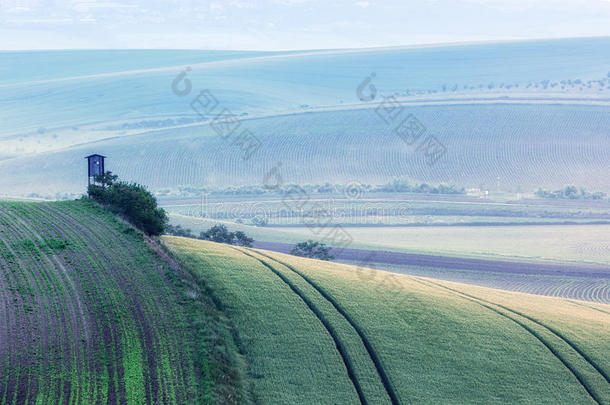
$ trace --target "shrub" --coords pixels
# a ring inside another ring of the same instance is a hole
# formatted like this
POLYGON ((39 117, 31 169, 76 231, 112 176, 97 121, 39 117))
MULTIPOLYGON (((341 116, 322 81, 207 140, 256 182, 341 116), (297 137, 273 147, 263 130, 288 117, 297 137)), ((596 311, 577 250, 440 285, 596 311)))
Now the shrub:
POLYGON ((150 235, 159 235, 163 233, 168 221, 167 215, 165 211, 157 206, 156 198, 143 186, 136 183, 129 183, 118 180, 117 176, 107 172, 102 175, 96 176, 95 180, 103 185, 91 185, 88 190, 89 196, 93 199, 106 206, 112 211, 123 216, 136 227, 150 235))
POLYGON ((553 191, 549 191, 544 189, 539 188, 535 193, 535 195, 541 198, 552 199, 569 199, 573 200, 577 199, 594 200, 601 200, 606 197, 606 193, 600 192, 594 192, 592 193, 587 191, 583 188, 578 189, 577 187, 573 186, 566 186, 565 188, 553 191))
POLYGON ((234 244, 242 246, 246 246, 248 247, 252 246, 253 239, 249 237, 244 233, 240 231, 238 231, 234 233, 234 244))
POLYGON ((252 246, 253 239, 248 237, 246 234, 240 231, 234 232, 229 232, 225 225, 220 224, 214 226, 207 231, 200 233, 199 239, 208 240, 220 243, 250 247, 252 246))
POLYGON ((330 248, 323 243, 319 242, 314 242, 313 240, 309 240, 305 242, 298 243, 292 251, 290 252, 292 255, 317 259, 322 260, 331 260, 335 258, 329 254, 330 248))

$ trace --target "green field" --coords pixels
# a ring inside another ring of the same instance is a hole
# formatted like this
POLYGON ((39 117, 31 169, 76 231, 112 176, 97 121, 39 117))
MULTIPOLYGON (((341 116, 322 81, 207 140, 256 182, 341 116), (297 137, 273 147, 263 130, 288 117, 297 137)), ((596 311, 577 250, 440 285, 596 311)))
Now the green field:
POLYGON ((248 363, 251 390, 256 400, 261 403, 544 403, 610 403, 610 341, 607 337, 610 329, 610 306, 494 290, 418 277, 358 269, 349 266, 177 237, 163 237, 165 242, 195 277, 213 291, 233 325, 240 347, 248 363))
MULTIPOLYGON (((207 355, 195 322, 207 307, 188 301, 179 271, 170 268, 144 236, 133 228, 98 206, 84 200, 58 203, 0 203, 0 404, 116 404, 179 404, 209 402, 216 392, 212 357, 207 355)), ((215 322, 209 322, 205 327, 212 331, 215 322)))
POLYGON ((610 403, 610 305, 522 294, 392 273, 185 238, 163 237, 160 245, 90 201, 46 203, 2 202, 0 208, 0 404, 167 404, 353 404, 458 403, 610 403))

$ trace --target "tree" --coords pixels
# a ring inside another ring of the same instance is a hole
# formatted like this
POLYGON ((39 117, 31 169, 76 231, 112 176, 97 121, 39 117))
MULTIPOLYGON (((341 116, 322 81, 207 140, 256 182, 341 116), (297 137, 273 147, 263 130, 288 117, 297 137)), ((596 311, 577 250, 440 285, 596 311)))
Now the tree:
POLYGON ((102 182, 103 186, 95 185, 89 185, 88 192, 90 197, 108 208, 115 213, 121 215, 136 227, 150 235, 162 235, 168 222, 168 217, 164 209, 158 207, 156 199, 145 187, 136 183, 129 183, 121 181, 117 181, 119 177, 107 171, 104 175, 96 176, 96 180, 102 182))
POLYGON ((219 224, 220 225, 215 225, 207 231, 200 233, 200 239, 212 241, 220 243, 226 243, 230 244, 233 238, 233 234, 229 232, 225 225, 219 224))
POLYGON ((246 235, 246 234, 240 231, 236 231, 234 234, 234 239, 233 237, 234 244, 247 247, 251 247, 254 240, 246 235))
POLYGON ((247 247, 251 247, 254 240, 241 231, 233 232, 229 232, 225 225, 220 224, 214 226, 205 232, 201 232, 199 238, 200 239, 212 241, 220 243, 225 243, 233 245, 238 245, 247 247))
POLYGON ((104 187, 108 187, 115 183, 118 179, 118 175, 114 175, 111 171, 108 171, 104 173, 103 174, 94 176, 94 181, 97 183, 101 183, 103 188, 104 187))
POLYGON ((296 244, 290 253, 293 255, 298 256, 311 258, 329 261, 335 258, 329 254, 330 248, 323 243, 319 242, 314 242, 312 239, 307 241, 296 244))

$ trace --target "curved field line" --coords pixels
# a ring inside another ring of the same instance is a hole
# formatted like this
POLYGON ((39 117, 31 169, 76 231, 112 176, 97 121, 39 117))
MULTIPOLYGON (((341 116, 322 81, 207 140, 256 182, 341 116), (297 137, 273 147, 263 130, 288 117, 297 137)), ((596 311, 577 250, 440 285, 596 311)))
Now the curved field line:
MULTIPOLYGON (((173 321, 164 316, 164 309, 172 305, 166 298, 170 292, 165 290, 160 294, 159 301, 155 300, 143 302, 144 308, 147 309, 147 314, 159 314, 159 319, 148 319, 147 322, 152 322, 156 330, 164 333, 156 333, 154 337, 155 348, 160 354, 161 363, 157 375, 164 389, 164 402, 168 402, 167 395, 177 396, 171 400, 179 402, 185 401, 182 391, 186 392, 190 384, 190 369, 185 369, 186 359, 184 353, 177 353, 169 349, 169 344, 160 342, 165 336, 169 336, 174 347, 178 347, 178 339, 169 324, 173 321), (164 356, 168 358, 167 363, 172 364, 178 364, 183 365, 175 369, 168 370, 169 374, 162 371, 165 360, 164 356)), ((136 246, 132 240, 121 235, 121 241, 116 249, 124 257, 129 257, 136 260, 143 265, 154 266, 147 255, 136 246)), ((70 212, 65 212, 66 216, 74 219, 73 214, 78 213, 89 215, 88 222, 95 224, 101 229, 110 230, 121 224, 118 222, 111 224, 104 222, 82 209, 84 207, 76 207, 70 212)), ((139 285, 155 285, 160 283, 160 273, 138 275, 143 278, 139 285)), ((126 283, 128 282, 120 272, 117 276, 126 283)), ((91 237, 96 237, 99 242, 103 242, 95 232, 91 237)), ((112 262, 118 265, 114 258, 110 257, 112 262)), ((176 312, 175 316, 180 317, 176 312)))
POLYGON ((377 370, 379 376, 393 404, 399 404, 400 402, 392 384, 382 365, 381 361, 367 337, 362 329, 344 309, 337 303, 335 299, 331 296, 315 282, 290 265, 282 261, 269 256, 269 255, 256 251, 257 253, 274 261, 288 268, 298 275, 322 295, 347 321, 353 328, 359 336, 377 370))
POLYGON ((606 311, 602 309, 587 305, 583 303, 577 302, 573 300, 568 300, 570 303, 583 307, 597 311, 610 315, 610 312, 606 311))
MULTIPOLYGON (((610 379, 607 373, 592 359, 577 346, 560 332, 554 328, 545 324, 538 320, 521 312, 493 302, 456 290, 452 290, 475 299, 495 305, 505 310, 513 313, 527 319, 536 324, 546 329, 566 343, 590 364, 597 372, 603 376, 606 382, 610 383, 610 379)), ((444 287, 449 289, 449 287, 444 287)), ((437 284, 432 282, 430 283, 437 284)))
MULTIPOLYGON (((66 309, 61 311, 70 315, 63 320, 67 333, 65 337, 68 354, 75 370, 80 376, 81 371, 79 359, 83 354, 79 347, 71 344, 69 334, 73 335, 72 339, 77 342, 80 340, 79 326, 84 330, 86 336, 86 323, 82 309, 82 305, 74 283, 71 279, 66 270, 55 254, 51 253, 47 253, 40 251, 48 266, 44 266, 45 269, 55 269, 50 271, 51 274, 57 273, 52 277, 55 279, 62 291, 62 295, 66 309), (81 316, 77 316, 77 308, 73 305, 76 303, 81 316), (75 329, 69 327, 73 325, 75 329), (67 321, 69 317, 71 322, 67 321)), ((24 230, 27 230, 32 237, 43 243, 44 241, 41 235, 42 230, 31 224, 36 224, 37 217, 32 206, 29 210, 23 209, 19 211, 16 219, 24 230)), ((80 384, 74 384, 74 381, 70 381, 65 384, 70 388, 64 388, 64 394, 66 398, 73 398, 80 395, 80 384)))
POLYGON ((368 404, 364 395, 361 387, 354 372, 354 368, 345 347, 339 338, 338 335, 332 326, 324 316, 318 309, 303 293, 303 292, 282 274, 272 266, 263 260, 256 257, 240 249, 230 247, 244 255, 245 255, 258 261, 270 270, 289 286, 294 293, 298 295, 325 327, 334 341, 338 351, 343 360, 348 373, 348 375, 356 390, 361 403, 364 405, 368 404))
MULTIPOLYGON (((428 280, 422 280, 418 278, 413 279, 427 286, 433 285, 448 290, 461 297, 476 303, 514 322, 520 326, 541 342, 574 376, 595 402, 602 405, 604 402, 589 385, 575 368, 549 343, 538 333, 521 321, 491 306, 494 305, 502 308, 516 315, 521 316, 545 328, 553 333, 549 328, 537 322, 532 320, 528 316, 521 315, 517 312, 495 303, 459 291, 428 280)), ((564 342, 574 349, 574 345, 567 342, 564 342)), ((598 371, 593 364, 589 363, 598 371)))
MULTIPOLYGON (((63 236, 67 230, 77 239, 81 239, 91 254, 90 260, 94 258, 98 264, 107 263, 110 267, 101 269, 122 285, 122 289, 129 290, 132 280, 128 280, 120 269, 126 266, 135 266, 140 265, 128 260, 137 256, 136 252, 128 252, 125 248, 127 242, 123 241, 113 250, 114 254, 109 255, 98 248, 104 244, 104 239, 99 237, 99 234, 111 233, 112 229, 107 223, 101 222, 97 223, 87 218, 89 225, 97 224, 97 231, 91 233, 98 238, 93 240, 88 228, 82 228, 76 210, 59 210, 49 205, 40 213, 44 215, 51 215, 57 223, 65 224, 59 231, 63 236)), ((146 403, 161 402, 166 403, 170 401, 163 392, 163 398, 151 400, 149 389, 145 387, 146 403)), ((115 382, 120 389, 119 399, 125 398, 124 391, 125 379, 118 375, 115 382)), ((135 307, 135 311, 139 314, 142 308, 135 304, 130 293, 121 298, 129 302, 135 307)), ((137 333, 143 333, 143 320, 137 319, 133 320, 137 333)), ((152 377, 160 378, 157 372, 154 376, 145 369, 143 373, 146 377, 145 386, 152 377)), ((157 313, 161 310, 157 306, 155 310, 148 309, 148 313, 157 313)), ((160 345, 155 345, 154 350, 158 352, 160 345)), ((149 285, 145 281, 139 285, 149 285)), ((172 402, 176 402, 176 398, 171 398, 172 402)), ((171 389, 164 384, 164 388, 171 389)), ((148 305, 142 304, 146 309, 148 305)), ((51 228, 56 226, 52 223, 51 228)), ((146 290, 148 296, 150 291, 146 290)), ((137 277, 137 273, 132 273, 137 277)))
MULTIPOLYGON (((47 293, 51 300, 45 304, 40 301, 42 307, 40 317, 37 317, 40 332, 43 320, 47 322, 46 330, 50 329, 49 325, 53 324, 55 331, 54 337, 57 341, 57 355, 53 355, 51 350, 41 354, 50 364, 51 358, 56 356, 57 363, 61 363, 61 370, 65 371, 66 363, 65 352, 66 348, 64 344, 67 337, 64 323, 66 314, 63 307, 58 308, 57 303, 53 300, 63 298, 63 293, 57 280, 53 275, 53 271, 45 267, 41 261, 35 260, 29 254, 25 260, 23 256, 18 261, 18 265, 22 270, 23 280, 30 285, 35 285, 39 296, 47 293), (55 317, 48 318, 51 311, 55 317), (50 310, 51 305, 54 311, 50 310)), ((25 241, 34 235, 30 227, 21 220, 20 213, 12 207, 1 211, 6 220, 13 219, 5 224, 6 229, 12 229, 12 236, 25 241)), ((61 382, 58 378, 56 387, 57 394, 61 399, 66 390, 62 388, 61 382)), ((16 386, 16 402, 28 400, 18 395, 21 389, 16 386)), ((33 375, 31 369, 27 383, 29 388, 33 375)), ((40 249, 36 247, 36 253, 48 259, 40 249)), ((46 384, 50 390, 52 382, 50 377, 46 384)), ((22 314, 26 322, 30 322, 28 315, 22 314)), ((17 258, 21 256, 7 246, 17 258)), ((49 337, 41 338, 41 345, 43 338, 48 343, 49 337)), ((40 389, 40 379, 38 379, 38 389, 40 389)), ((4 241, 9 244, 9 239, 4 241)), ((18 368, 18 376, 21 368, 18 368)), ((21 304, 25 304, 24 299, 21 304)))
MULTIPOLYGON (((120 394, 117 398, 116 383, 116 375, 120 374, 118 370, 121 364, 110 364, 108 359, 116 359, 120 351, 118 334, 110 319, 107 314, 101 316, 93 311, 92 315, 96 320, 100 333, 99 337, 105 346, 103 352, 105 356, 99 365, 102 369, 106 368, 108 380, 106 384, 106 393, 109 403, 120 402, 120 394)), ((116 301, 114 294, 104 294, 99 290, 100 286, 104 285, 102 280, 103 274, 99 272, 103 268, 103 264, 99 258, 94 258, 90 256, 88 248, 83 248, 86 244, 81 245, 80 255, 74 252, 72 259, 77 263, 79 263, 78 267, 90 270, 82 273, 91 279, 98 298, 104 305, 112 307, 116 301)), ((51 228, 64 237, 71 233, 70 240, 80 240, 80 236, 76 232, 71 229, 71 223, 63 221, 62 217, 58 216, 49 221, 47 232, 51 228), (60 232, 58 226, 63 225, 60 232)), ((98 395, 103 395, 104 390, 102 380, 98 379, 96 383, 96 391, 98 395)), ((38 214, 49 214, 42 210, 38 214)), ((35 206, 34 210, 38 210, 39 206, 35 206)))
POLYGON ((167 370, 167 366, 171 364, 183 365, 187 360, 184 355, 170 349, 168 342, 177 347, 176 331, 168 325, 173 321, 165 316, 165 311, 173 305, 166 299, 170 294, 168 290, 158 294, 160 302, 155 299, 150 300, 146 298, 153 295, 154 291, 145 287, 149 285, 162 288, 161 273, 157 274, 158 268, 153 269, 155 263, 130 239, 119 233, 116 247, 112 247, 115 254, 109 256, 98 249, 105 241, 99 235, 113 232, 120 223, 110 223, 100 219, 84 208, 78 206, 66 211, 49 206, 55 217, 68 221, 88 243, 96 254, 103 255, 104 260, 113 265, 108 270, 126 291, 133 290, 124 297, 133 304, 137 315, 134 320, 136 329, 141 336, 142 344, 150 348, 146 350, 147 356, 144 362, 148 367, 143 370, 145 377, 147 403, 167 402, 184 403, 187 389, 191 377, 188 370, 181 366, 167 370), (125 276, 125 272, 115 270, 127 266, 148 266, 152 272, 142 273, 132 273, 133 279, 125 276), (80 214, 87 216, 87 223, 97 226, 98 232, 93 232, 79 223, 80 214), (159 387, 158 394, 154 387, 154 381, 158 381, 159 387), (156 357, 154 368, 150 361, 150 356, 156 357), (160 318, 151 316, 156 313, 160 318), (136 289, 139 285, 143 290, 136 289))
MULTIPOLYGON (((48 206, 47 208, 57 221, 65 225, 65 230, 71 232, 74 238, 82 240, 84 246, 87 246, 91 254, 90 259, 95 259, 102 272, 100 277, 106 276, 106 280, 114 280, 122 300, 133 305, 133 312, 139 314, 132 319, 133 325, 141 339, 141 343, 145 342, 146 331, 149 327, 143 319, 137 317, 142 314, 142 309, 137 302, 133 292, 127 287, 130 283, 120 271, 121 265, 118 258, 103 252, 100 248, 104 241, 99 237, 99 233, 93 232, 88 228, 81 225, 76 217, 72 216, 70 211, 64 211, 48 206), (107 269, 105 263, 111 264, 107 269), (93 239, 92 235, 96 235, 97 239, 93 239), (123 288, 118 287, 123 284, 123 288)), ((125 331, 113 330, 112 334, 115 344, 116 353, 114 358, 121 360, 115 361, 117 367, 116 374, 113 378, 115 389, 113 393, 120 402, 127 397, 124 375, 121 339, 120 335, 125 331)), ((157 367, 152 367, 149 362, 150 370, 146 369, 142 371, 145 379, 145 393, 147 403, 156 403, 161 399, 156 396, 160 394, 158 387, 154 389, 157 379, 157 367)), ((128 258, 121 249, 116 249, 115 253, 122 259, 128 258)), ((109 230, 106 228, 97 228, 101 230, 109 230)), ((117 302, 116 307, 121 307, 117 302)), ((108 324, 113 324, 108 319, 108 324)))

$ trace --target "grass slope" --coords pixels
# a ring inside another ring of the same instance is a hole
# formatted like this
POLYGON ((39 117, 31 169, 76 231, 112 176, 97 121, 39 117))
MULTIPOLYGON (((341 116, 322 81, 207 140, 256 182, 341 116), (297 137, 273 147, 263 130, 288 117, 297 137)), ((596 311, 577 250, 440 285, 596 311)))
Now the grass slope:
POLYGON ((206 348, 191 335, 197 329, 193 309, 205 312, 184 295, 185 290, 175 288, 180 279, 146 242, 141 234, 96 205, 83 201, 56 203, 0 203, 0 404, 116 403, 129 404, 220 402, 213 400, 215 375, 206 353, 194 345, 206 348))
POLYGON ((336 264, 176 237, 164 237, 165 241, 190 269, 195 277, 203 280, 217 295, 233 322, 250 367, 254 394, 261 403, 365 403, 610 403, 608 331, 610 327, 610 306, 505 292, 424 278, 400 275, 336 264))

